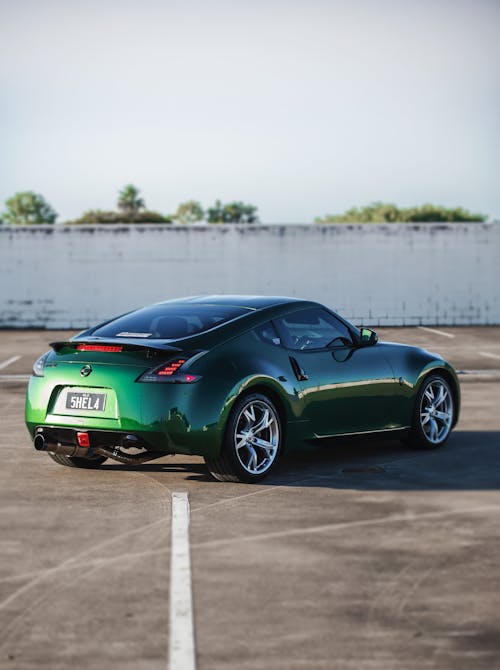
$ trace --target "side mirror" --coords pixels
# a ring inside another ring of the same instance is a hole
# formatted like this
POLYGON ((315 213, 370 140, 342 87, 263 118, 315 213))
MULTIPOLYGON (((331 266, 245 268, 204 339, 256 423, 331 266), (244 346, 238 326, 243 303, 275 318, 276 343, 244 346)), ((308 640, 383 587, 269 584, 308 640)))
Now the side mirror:
POLYGON ((362 346, 371 346, 375 345, 378 341, 378 336, 376 332, 370 329, 366 328, 360 328, 360 342, 362 346))

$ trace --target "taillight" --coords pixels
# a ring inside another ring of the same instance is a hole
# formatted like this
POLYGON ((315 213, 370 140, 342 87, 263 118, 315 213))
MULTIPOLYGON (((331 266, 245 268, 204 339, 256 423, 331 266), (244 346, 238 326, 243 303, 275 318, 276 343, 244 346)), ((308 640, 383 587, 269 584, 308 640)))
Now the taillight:
POLYGON ((157 369, 156 374, 159 375, 171 376, 185 363, 187 359, 183 358, 179 358, 175 360, 166 364, 157 369))
POLYGON ((33 366, 33 375, 39 377, 44 377, 44 369, 46 360, 50 352, 50 351, 44 354, 38 358, 35 362, 33 366))
POLYGON ((142 374, 136 381, 139 382, 155 382, 178 383, 192 383, 197 381, 202 377, 182 371, 182 367, 192 356, 188 355, 184 355, 169 360, 156 367, 149 370, 142 374))
POLYGON ((122 352, 123 348, 122 346, 112 345, 84 344, 80 344, 75 348, 79 351, 83 351, 90 352, 88 351, 97 352, 102 352, 113 353, 122 352))

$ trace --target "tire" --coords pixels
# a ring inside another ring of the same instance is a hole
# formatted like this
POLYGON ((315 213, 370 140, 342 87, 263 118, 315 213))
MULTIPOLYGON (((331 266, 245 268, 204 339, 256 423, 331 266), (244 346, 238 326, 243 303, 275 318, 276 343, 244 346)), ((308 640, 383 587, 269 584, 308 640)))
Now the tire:
POLYGON ((283 435, 282 422, 277 408, 267 396, 259 393, 251 393, 237 400, 229 415, 219 457, 212 458, 205 457, 205 462, 210 473, 215 480, 222 481, 255 483, 267 476, 277 463, 282 447, 283 435))
POLYGON ((80 457, 71 457, 64 455, 48 452, 50 457, 57 463, 68 467, 72 467, 90 469, 95 469, 100 467, 107 459, 106 457, 97 455, 90 458, 80 457))
POLYGON ((432 374, 424 379, 417 395, 414 411, 412 427, 408 441, 411 446, 424 449, 434 449, 443 445, 448 438, 454 425, 456 410, 454 397, 449 382, 439 374, 432 374))

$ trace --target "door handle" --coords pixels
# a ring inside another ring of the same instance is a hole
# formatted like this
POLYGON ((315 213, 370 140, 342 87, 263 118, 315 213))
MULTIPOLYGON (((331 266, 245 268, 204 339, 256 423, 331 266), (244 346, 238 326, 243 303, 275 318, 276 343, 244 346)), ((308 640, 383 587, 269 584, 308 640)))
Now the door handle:
POLYGON ((290 362, 293 370, 296 377, 299 381, 303 381, 308 380, 308 376, 305 372, 301 367, 295 358, 290 356, 290 362))

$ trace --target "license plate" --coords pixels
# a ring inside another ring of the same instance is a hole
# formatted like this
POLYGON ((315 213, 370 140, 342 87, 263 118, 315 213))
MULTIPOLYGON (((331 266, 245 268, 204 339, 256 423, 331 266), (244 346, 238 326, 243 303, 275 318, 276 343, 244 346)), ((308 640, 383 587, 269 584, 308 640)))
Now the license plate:
POLYGON ((106 403, 106 394, 104 393, 67 392, 66 401, 66 409, 79 410, 104 411, 106 403))

